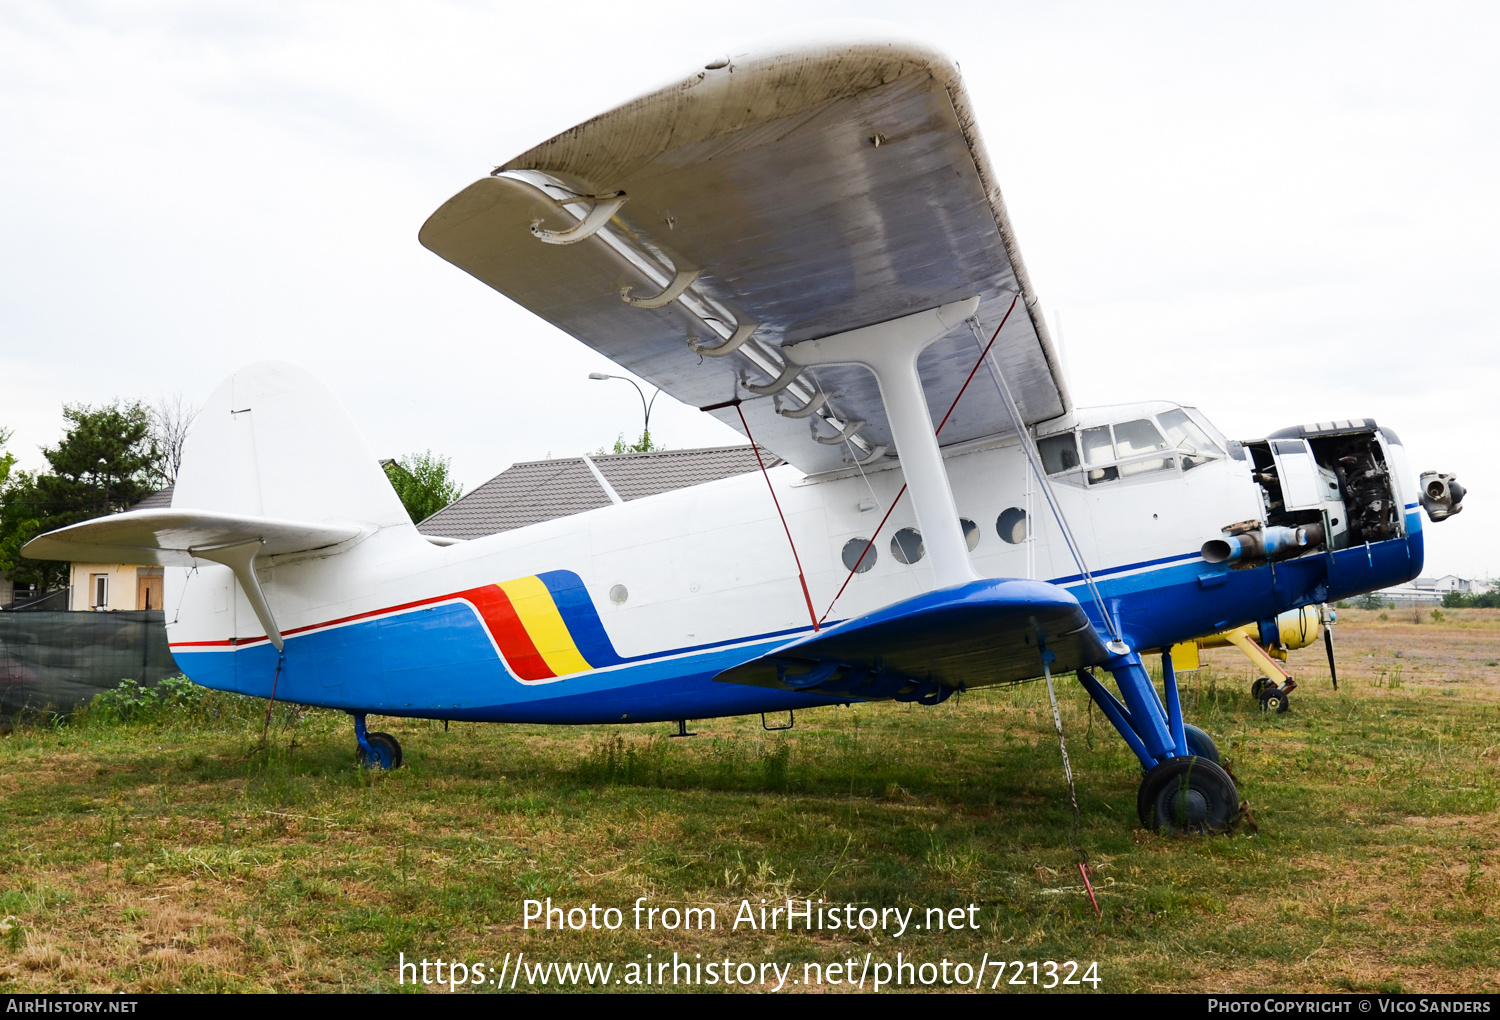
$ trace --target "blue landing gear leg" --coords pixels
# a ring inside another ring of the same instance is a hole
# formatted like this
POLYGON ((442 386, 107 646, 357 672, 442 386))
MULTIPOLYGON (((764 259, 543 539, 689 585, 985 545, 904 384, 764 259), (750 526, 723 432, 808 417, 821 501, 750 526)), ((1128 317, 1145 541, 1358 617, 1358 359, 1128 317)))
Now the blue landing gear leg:
POLYGON ((1082 684, 1139 759, 1146 773, 1138 795, 1138 811, 1142 824, 1152 830, 1169 833, 1221 831, 1231 825, 1238 811, 1238 793, 1228 773, 1218 764, 1217 750, 1202 731, 1183 722, 1174 669, 1168 652, 1163 654, 1165 705, 1159 697, 1137 653, 1128 652, 1105 663, 1122 694, 1119 700, 1088 671, 1078 673, 1082 684))
POLYGON ((381 732, 367 732, 365 714, 354 714, 355 732, 357 742, 356 759, 363 768, 387 770, 398 768, 402 765, 402 750, 399 743, 394 736, 381 732))

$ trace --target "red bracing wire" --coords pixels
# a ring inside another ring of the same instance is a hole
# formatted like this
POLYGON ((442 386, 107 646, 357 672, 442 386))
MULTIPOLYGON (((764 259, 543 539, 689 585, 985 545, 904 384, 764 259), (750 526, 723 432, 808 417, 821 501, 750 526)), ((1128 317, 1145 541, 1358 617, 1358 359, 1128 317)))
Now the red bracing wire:
POLYGON ((264 747, 268 738, 269 727, 274 707, 277 685, 284 661, 284 651, 279 656, 276 671, 273 677, 273 684, 264 722, 262 743, 264 747))
MULTIPOLYGON (((1019 298, 1018 292, 981 355, 953 400, 935 431, 935 435, 940 434, 979 368, 980 368, 1001 331, 1005 325, 1019 298)), ((900 490, 864 548, 859 557, 819 622, 826 619, 856 573, 877 537, 907 489, 904 483, 900 490)))
POLYGON ((1089 877, 1088 870, 1088 866, 1080 860, 1077 865, 1084 882, 1089 898, 1098 917, 1102 919, 1102 913, 1089 877))
POLYGON ((744 427, 746 436, 750 439, 757 461, 761 469, 789 542, 797 567, 799 579, 814 632, 819 632, 820 624, 815 612, 801 563, 789 528, 766 469, 757 444, 753 438, 738 400, 733 403, 744 427))

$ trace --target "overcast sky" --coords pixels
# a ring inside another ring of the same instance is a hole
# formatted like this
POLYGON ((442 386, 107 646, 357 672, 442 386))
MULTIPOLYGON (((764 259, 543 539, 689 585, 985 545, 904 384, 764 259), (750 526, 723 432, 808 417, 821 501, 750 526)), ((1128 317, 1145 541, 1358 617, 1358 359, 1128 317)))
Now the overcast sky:
MULTIPOLYGON (((639 400, 626 384, 586 380, 609 363, 419 247, 415 232, 432 209, 495 165, 589 116, 806 21, 859 16, 901 24, 948 50, 960 61, 1035 284, 1050 317, 1060 313, 1073 393, 1081 406, 1161 397, 1199 405, 1229 435, 1250 438, 1292 423, 1371 415, 1403 436, 1417 468, 1456 471, 1474 493, 1464 515, 1428 529, 1428 573, 1500 574, 1500 486, 1495 485, 1500 386, 1495 240, 1500 222, 1500 8, 1492 3, 829 3, 825 2, 536 4, 478 2, 4 2, 0 7, 0 418, 26 468, 61 434, 61 404, 181 395, 198 403, 236 366, 269 357, 297 360, 332 385, 382 456, 429 448, 452 457, 457 475, 471 489, 514 461, 587 451, 639 430, 639 400)), ((653 434, 672 448, 738 441, 726 427, 663 396, 653 434)))

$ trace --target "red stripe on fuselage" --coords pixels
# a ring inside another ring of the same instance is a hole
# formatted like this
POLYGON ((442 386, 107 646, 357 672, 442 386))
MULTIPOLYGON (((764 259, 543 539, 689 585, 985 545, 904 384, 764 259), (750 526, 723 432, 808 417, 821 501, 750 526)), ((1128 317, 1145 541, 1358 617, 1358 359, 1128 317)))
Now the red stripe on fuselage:
POLYGON ((505 592, 496 584, 464 593, 475 605, 512 670, 520 680, 531 681, 550 679, 556 676, 537 649, 505 592))

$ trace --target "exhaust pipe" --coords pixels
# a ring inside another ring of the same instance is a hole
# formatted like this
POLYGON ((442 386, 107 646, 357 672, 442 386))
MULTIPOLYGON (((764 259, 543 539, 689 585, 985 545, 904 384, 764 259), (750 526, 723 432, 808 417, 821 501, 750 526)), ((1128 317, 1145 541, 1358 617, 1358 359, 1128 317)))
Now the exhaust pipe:
POLYGON ((1277 526, 1255 530, 1238 535, 1210 540, 1202 545, 1201 556, 1207 562, 1213 564, 1282 559, 1323 543, 1325 537, 1323 524, 1311 524, 1300 527, 1277 526))

